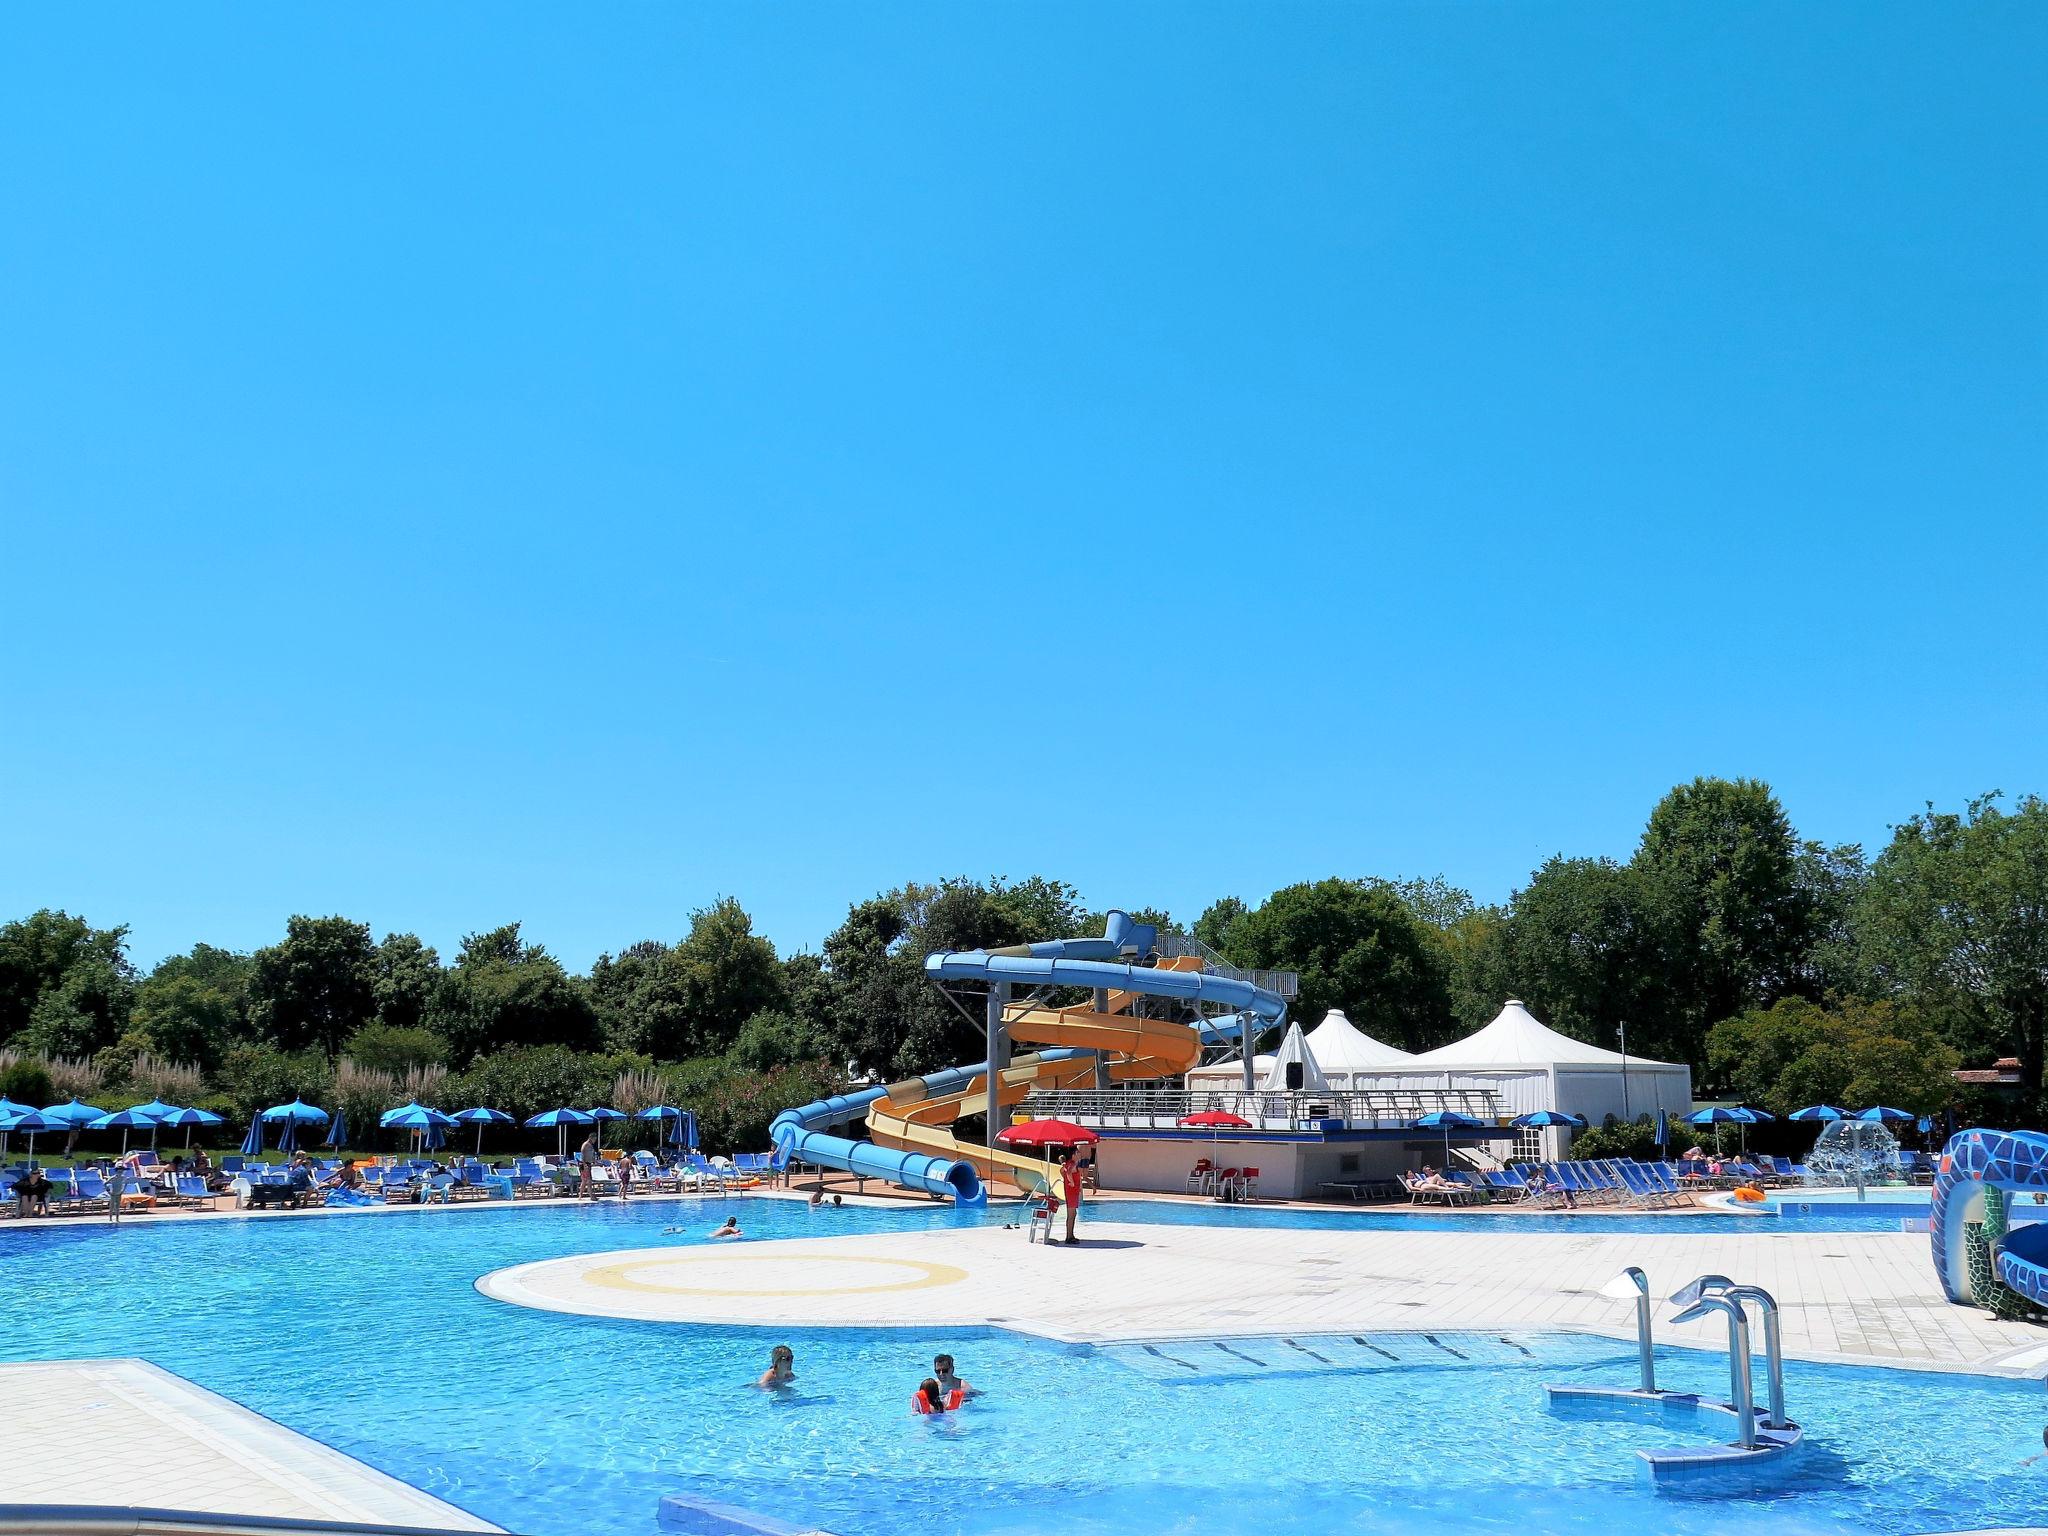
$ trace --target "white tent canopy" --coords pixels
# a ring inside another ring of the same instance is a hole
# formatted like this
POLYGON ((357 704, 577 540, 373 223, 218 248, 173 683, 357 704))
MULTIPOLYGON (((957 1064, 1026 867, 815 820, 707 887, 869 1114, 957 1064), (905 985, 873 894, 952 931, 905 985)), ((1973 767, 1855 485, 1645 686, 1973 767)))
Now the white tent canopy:
POLYGON ((1467 1070, 1513 1070, 1560 1066, 1621 1068, 1625 1061, 1631 1071, 1673 1066, 1641 1057, 1631 1057, 1557 1033, 1537 1020, 1520 1000, 1510 998, 1491 1022, 1467 1038, 1409 1059, 1417 1064, 1467 1070))
POLYGON ((1291 1022, 1287 1029, 1267 1071, 1259 1081, 1260 1090, 1266 1092, 1282 1092, 1296 1085, 1302 1091, 1327 1092, 1329 1086, 1298 1022, 1291 1022), (1300 1067, 1300 1079, 1298 1085, 1288 1083, 1288 1067, 1297 1063, 1300 1067))
MULTIPOLYGON (((1193 1090, 1225 1090, 1241 1088, 1243 1080, 1243 1058, 1233 1058, 1195 1067, 1186 1074, 1186 1085, 1193 1090)), ((1271 1069, 1275 1058, 1269 1053, 1257 1053, 1254 1058, 1254 1082, 1261 1081, 1271 1069)))
POLYGON ((1467 1038, 1417 1056, 1405 1065, 1381 1070, 1369 1083, 1361 1076, 1354 1087, 1487 1089, 1497 1093, 1504 1113, 1516 1115, 1544 1109, 1561 1110, 1584 1115, 1597 1126, 1608 1115, 1630 1118, 1659 1111, 1681 1116, 1691 1109, 1690 1067, 1621 1053, 1563 1035, 1539 1022, 1520 1000, 1509 999, 1491 1022, 1467 1038))
POLYGON ((1338 1088, 1352 1087, 1354 1077, 1379 1073, 1415 1062, 1414 1055, 1369 1036, 1352 1024, 1341 1010, 1331 1009, 1317 1027, 1305 1035, 1305 1042, 1315 1063, 1330 1086, 1338 1088))

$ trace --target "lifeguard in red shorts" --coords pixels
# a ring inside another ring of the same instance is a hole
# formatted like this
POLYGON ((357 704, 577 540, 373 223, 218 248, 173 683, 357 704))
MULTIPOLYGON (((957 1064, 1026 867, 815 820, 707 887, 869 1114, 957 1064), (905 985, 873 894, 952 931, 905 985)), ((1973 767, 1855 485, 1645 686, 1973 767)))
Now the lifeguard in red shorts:
POLYGON ((1065 1206, 1065 1241, 1069 1244, 1077 1243, 1076 1228, 1079 1206, 1082 1199, 1083 1175, 1077 1149, 1069 1149, 1061 1164, 1061 1177, 1062 1193, 1065 1206))

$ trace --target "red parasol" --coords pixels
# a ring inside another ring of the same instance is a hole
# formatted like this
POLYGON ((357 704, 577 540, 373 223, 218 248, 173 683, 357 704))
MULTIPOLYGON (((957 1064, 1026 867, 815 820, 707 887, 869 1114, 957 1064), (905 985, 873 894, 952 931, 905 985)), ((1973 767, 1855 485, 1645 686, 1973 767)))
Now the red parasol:
POLYGON ((1250 1128, 1251 1122, 1233 1113, 1213 1110, 1194 1113, 1180 1118, 1177 1124, 1188 1127, 1231 1128, 1250 1128))
POLYGON ((999 1143, 1013 1147, 1068 1146, 1095 1143, 1100 1139, 1096 1132, 1068 1121, 1057 1119, 1035 1119, 1003 1129, 996 1138, 999 1143))

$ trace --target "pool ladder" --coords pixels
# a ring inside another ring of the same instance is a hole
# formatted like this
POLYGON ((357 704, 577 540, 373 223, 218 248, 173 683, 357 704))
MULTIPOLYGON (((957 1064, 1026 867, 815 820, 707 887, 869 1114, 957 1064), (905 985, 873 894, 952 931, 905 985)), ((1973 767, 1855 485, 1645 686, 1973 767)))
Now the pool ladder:
MULTIPOLYGON (((1761 1317, 1767 1370, 1768 1408, 1763 1427, 1779 1431, 1792 1427, 1786 1415, 1779 1308, 1772 1295, 1758 1286, 1737 1284, 1724 1275, 1712 1274, 1698 1278, 1668 1298, 1682 1309, 1670 1319, 1674 1322, 1687 1322, 1718 1311, 1727 1319, 1732 1404, 1737 1418, 1741 1447, 1747 1450, 1757 1446, 1748 1307, 1754 1306, 1761 1317)), ((1645 1391, 1655 1390, 1649 1380, 1649 1315, 1647 1284, 1645 1279, 1638 1308, 1639 1334, 1644 1355, 1645 1391)))

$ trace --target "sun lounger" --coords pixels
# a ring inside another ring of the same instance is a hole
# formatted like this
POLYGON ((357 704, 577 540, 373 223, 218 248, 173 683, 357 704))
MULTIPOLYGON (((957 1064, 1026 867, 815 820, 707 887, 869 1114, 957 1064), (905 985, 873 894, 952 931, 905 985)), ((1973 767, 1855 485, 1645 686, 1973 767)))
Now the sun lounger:
POLYGON ((217 1208, 217 1203, 223 1192, 209 1191, 205 1178, 194 1174, 175 1175, 172 1198, 179 1204, 196 1207, 202 1205, 210 1209, 217 1208))

